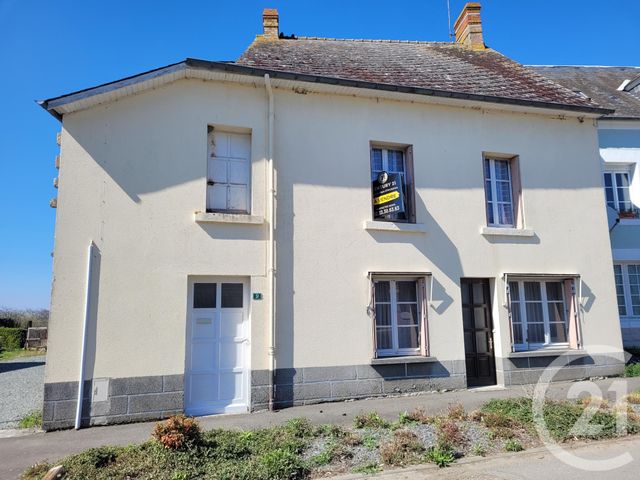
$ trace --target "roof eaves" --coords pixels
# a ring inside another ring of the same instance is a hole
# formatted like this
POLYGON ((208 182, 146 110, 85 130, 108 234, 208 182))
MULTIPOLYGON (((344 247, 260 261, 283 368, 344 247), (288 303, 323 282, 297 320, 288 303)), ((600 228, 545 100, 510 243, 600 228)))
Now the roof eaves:
POLYGON ((121 88, 183 69, 190 68, 219 71, 256 76, 263 76, 268 73, 271 77, 280 79, 367 89, 421 95, 434 97, 474 101, 498 104, 511 105, 605 115, 612 114, 614 110, 596 107, 574 105, 485 95, 425 88, 347 79, 260 68, 226 62, 219 62, 189 58, 179 62, 114 81, 37 102, 43 108, 59 120, 63 119, 62 115, 54 109, 59 106, 121 88))

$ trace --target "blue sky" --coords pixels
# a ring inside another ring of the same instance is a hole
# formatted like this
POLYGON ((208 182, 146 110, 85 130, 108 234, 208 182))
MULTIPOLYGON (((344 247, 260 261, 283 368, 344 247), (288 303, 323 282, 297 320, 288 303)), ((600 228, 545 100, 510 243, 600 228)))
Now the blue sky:
MULTIPOLYGON (((0 306, 41 308, 49 305, 55 212, 47 203, 57 194, 51 183, 56 174, 54 158, 59 151, 54 139, 60 124, 35 104, 34 100, 52 97, 172 63, 190 57, 214 60, 234 60, 261 30, 261 12, 264 7, 279 8, 281 30, 288 34, 349 38, 375 38, 448 41, 446 0, 394 1, 229 1, 178 1, 114 0, 110 1, 0 0, 0 86, 4 107, 0 118, 1 172, 0 205, 0 306)), ((640 65, 640 3, 636 0, 540 0, 536 1, 484 0, 482 13, 485 41, 491 47, 524 64, 640 65)), ((465 1, 451 0, 451 13, 453 22, 465 1)))

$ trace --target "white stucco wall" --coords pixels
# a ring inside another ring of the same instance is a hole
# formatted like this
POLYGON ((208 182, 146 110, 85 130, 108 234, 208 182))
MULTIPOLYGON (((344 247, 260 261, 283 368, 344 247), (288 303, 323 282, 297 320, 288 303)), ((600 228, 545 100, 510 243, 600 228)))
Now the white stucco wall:
MULTIPOLYGON (((509 350, 509 330, 500 277, 504 273, 577 273, 583 277, 584 343, 621 347, 595 125, 592 121, 536 115, 276 90, 275 154, 277 170, 277 257, 278 367, 298 367, 367 364, 372 356, 371 322, 367 315, 367 271, 429 271, 435 282, 429 325, 431 354, 441 360, 464 359, 459 277, 488 277, 496 280, 494 314, 496 354, 503 357, 509 350), (369 141, 413 144, 418 222, 425 225, 426 234, 366 231, 362 223, 371 218, 369 141), (536 231, 533 238, 487 238, 479 233, 485 222, 482 151, 519 155, 526 227, 536 231)), ((252 302, 252 369, 267 368, 267 294, 265 276, 266 226, 196 224, 192 212, 205 209, 206 124, 237 126, 252 129, 253 215, 264 215, 266 98, 263 86, 246 87, 184 79, 162 88, 65 116, 55 249, 54 276, 47 383, 76 379, 83 308, 86 247, 92 238, 101 250, 100 287, 88 377, 115 377, 183 373, 188 275, 251 275, 253 290, 265 293, 264 300, 252 302)))

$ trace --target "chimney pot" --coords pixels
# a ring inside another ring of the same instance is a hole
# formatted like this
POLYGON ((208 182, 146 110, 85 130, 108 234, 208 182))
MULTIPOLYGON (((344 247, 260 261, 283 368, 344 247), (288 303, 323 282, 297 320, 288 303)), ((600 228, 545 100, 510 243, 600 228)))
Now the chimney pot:
POLYGON ((477 50, 482 50, 486 48, 483 39, 482 26, 480 14, 481 5, 477 2, 470 2, 465 4, 462 11, 455 22, 454 27, 456 43, 471 47, 477 50))
POLYGON ((265 8, 263 12, 263 37, 270 39, 279 39, 279 17, 277 9, 265 8))

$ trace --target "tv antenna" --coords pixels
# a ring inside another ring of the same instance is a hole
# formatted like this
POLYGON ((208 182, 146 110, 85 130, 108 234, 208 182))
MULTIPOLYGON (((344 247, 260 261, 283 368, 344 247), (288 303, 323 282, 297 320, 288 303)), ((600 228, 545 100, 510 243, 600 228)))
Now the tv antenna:
POLYGON ((452 40, 454 36, 451 29, 451 17, 450 0, 447 0, 447 4, 448 24, 448 29, 449 41, 453 41, 452 40))

